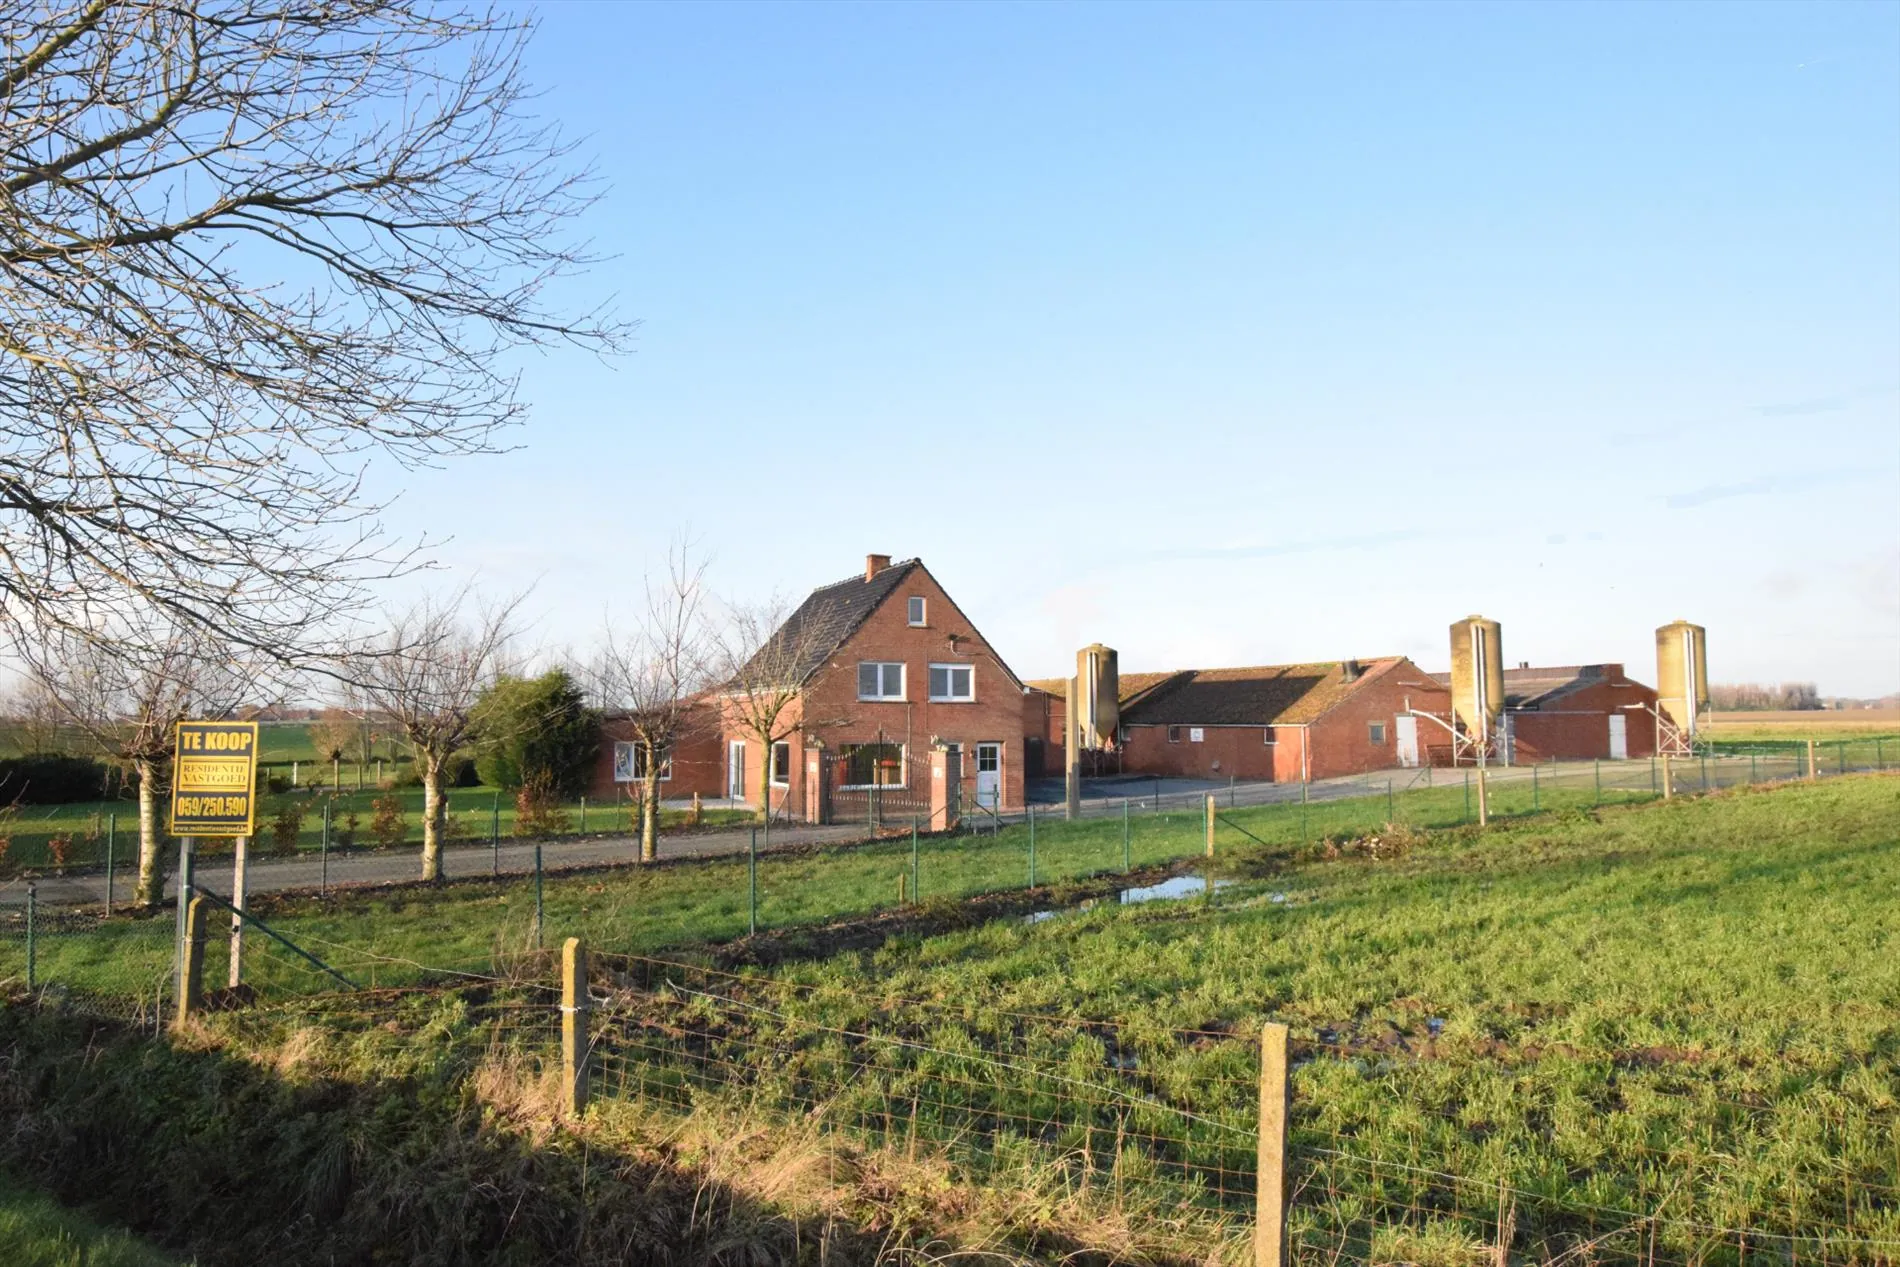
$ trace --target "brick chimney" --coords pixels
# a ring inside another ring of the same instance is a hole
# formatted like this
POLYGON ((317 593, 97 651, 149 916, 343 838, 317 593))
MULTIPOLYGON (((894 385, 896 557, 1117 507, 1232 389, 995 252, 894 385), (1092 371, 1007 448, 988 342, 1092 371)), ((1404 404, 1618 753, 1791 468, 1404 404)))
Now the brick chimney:
POLYGON ((866 557, 865 580, 870 581, 880 572, 887 569, 891 566, 891 555, 869 554, 866 557))

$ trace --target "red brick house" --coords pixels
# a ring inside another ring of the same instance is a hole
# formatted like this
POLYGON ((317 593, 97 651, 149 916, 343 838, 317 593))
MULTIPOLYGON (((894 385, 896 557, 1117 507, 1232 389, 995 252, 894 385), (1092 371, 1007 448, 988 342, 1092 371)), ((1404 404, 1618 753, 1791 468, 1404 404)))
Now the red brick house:
MULTIPOLYGON (((919 559, 893 563, 889 556, 870 555, 862 574, 817 588, 785 621, 753 663, 783 663, 796 693, 768 753, 761 738, 741 724, 734 684, 723 689, 720 734, 723 782, 718 792, 758 805, 763 771, 769 765, 773 816, 809 821, 927 818, 931 811, 931 753, 944 754, 961 807, 1020 808, 1024 802, 1025 686, 919 559)), ((735 682, 759 680, 743 670, 735 682)))
MULTIPOLYGON (((1096 764, 1128 774, 1294 782, 1418 765, 1424 758, 1431 724, 1406 715, 1409 709, 1443 715, 1449 712, 1449 690, 1404 656, 1373 659, 1122 675, 1117 691, 1120 707, 1118 751, 1095 758, 1096 764)), ((1060 771, 1064 682, 1032 682, 1047 718, 1044 731, 1050 773, 1060 771)))
MULTIPOLYGON (((660 787, 663 799, 724 796, 724 767, 718 708, 709 699, 697 710, 698 719, 689 725, 662 768, 660 787)), ((590 780, 590 799, 601 802, 630 799, 638 794, 645 774, 625 715, 610 712, 603 716, 598 753, 590 780)))
MULTIPOLYGON (((1507 759, 1515 765, 1557 760, 1642 759, 1656 754, 1656 690, 1627 676, 1621 663, 1535 667, 1523 662, 1517 668, 1504 670, 1507 759)), ((1435 674, 1436 679, 1448 684, 1450 674, 1435 674)))

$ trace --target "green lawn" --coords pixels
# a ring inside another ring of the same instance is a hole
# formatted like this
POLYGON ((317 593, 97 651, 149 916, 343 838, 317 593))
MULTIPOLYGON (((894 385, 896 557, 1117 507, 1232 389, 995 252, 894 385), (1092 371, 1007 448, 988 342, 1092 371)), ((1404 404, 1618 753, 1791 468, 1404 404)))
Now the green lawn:
POLYGON ((644 985, 674 982, 639 999, 597 1047, 600 1083, 609 1094, 692 1103, 709 1092, 824 1114, 866 1139, 898 1146, 922 1133, 960 1152, 969 1173, 995 1184, 1054 1169, 1072 1184, 1162 1176, 1209 1212, 1209 1225, 1181 1230, 1185 1248, 1205 1252, 1250 1208, 1257 1034, 1268 1019, 1289 1023, 1294 1037, 1296 1228, 1303 1260, 1485 1262, 1507 1204, 1519 1247, 1535 1260, 1595 1241, 1588 1260, 1893 1262, 1900 1242, 1900 780, 1867 778, 1608 811, 1555 813, 1489 831, 1388 837, 1330 859, 1257 849, 1214 868, 1232 882, 1212 900, 1097 905, 1029 924, 1012 918, 787 966, 764 978, 624 965, 644 985))
POLYGON ((123 1231, 109 1230, 42 1195, 28 1191, 0 1175, 0 1260, 12 1267, 169 1267, 181 1261, 157 1252, 123 1231))
MULTIPOLYGON (((114 866, 129 874, 136 854, 137 807, 130 799, 45 806, 17 805, 0 818, 0 837, 7 845, 0 857, 0 872, 51 868, 56 838, 64 838, 67 865, 103 865, 110 845, 114 866)), ((401 833, 393 844, 415 846, 421 844, 423 793, 419 787, 373 788, 361 792, 325 793, 308 789, 264 794, 258 801, 258 850, 283 852, 294 836, 295 850, 315 851, 324 844, 324 811, 330 812, 329 845, 340 848, 382 845, 374 830, 379 799, 393 796, 401 806, 401 833)), ((488 840, 493 832, 508 840, 516 834, 517 814, 512 794, 487 787, 453 788, 448 794, 450 840, 488 840)), ((577 800, 562 804, 563 834, 636 831, 630 801, 602 804, 577 800)), ((701 821, 710 824, 750 821, 746 811, 706 809, 701 821)), ((687 823, 687 811, 665 810, 661 829, 678 829, 687 823)), ((228 843, 206 841, 207 849, 229 849, 228 843)), ((168 839, 168 856, 176 847, 168 839)))

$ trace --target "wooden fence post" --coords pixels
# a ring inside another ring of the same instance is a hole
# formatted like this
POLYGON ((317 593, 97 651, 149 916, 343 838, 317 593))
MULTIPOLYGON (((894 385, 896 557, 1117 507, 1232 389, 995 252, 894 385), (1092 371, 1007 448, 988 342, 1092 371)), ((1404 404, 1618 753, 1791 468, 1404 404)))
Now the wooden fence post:
POLYGON ((577 1117, 584 1111, 588 1097, 588 1007, 586 955, 579 938, 569 938, 564 943, 562 963, 562 1071, 561 1094, 563 1111, 577 1117))
POLYGON ((1817 777, 1816 746, 1815 740, 1811 739, 1806 740, 1807 758, 1806 780, 1811 782, 1815 781, 1817 777))
POLYGON ((1288 1261, 1286 1238, 1286 1155, 1287 1121, 1290 1098, 1287 1070, 1288 1028, 1284 1024, 1268 1022, 1262 1032, 1257 1169, 1257 1209, 1253 1267, 1284 1267, 1288 1261))
POLYGON ((1670 754, 1665 752, 1662 756, 1661 763, 1662 798, 1666 801, 1671 799, 1673 795, 1673 780, 1670 754))
POLYGON ((1215 833, 1216 799, 1214 794, 1208 793, 1205 799, 1205 853, 1208 858, 1214 857, 1215 851, 1215 833))
POLYGON ((202 974, 206 937, 206 912, 204 899, 194 895, 187 905, 186 930, 183 942, 183 961, 180 971, 174 1028, 183 1028, 191 1017, 202 1008, 202 974))

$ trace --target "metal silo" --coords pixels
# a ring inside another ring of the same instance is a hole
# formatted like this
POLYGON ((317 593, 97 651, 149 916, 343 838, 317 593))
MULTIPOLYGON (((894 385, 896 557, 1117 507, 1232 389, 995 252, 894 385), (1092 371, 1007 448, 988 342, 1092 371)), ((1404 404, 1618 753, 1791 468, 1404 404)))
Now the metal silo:
POLYGON ((1500 623, 1475 614, 1450 625, 1452 702, 1455 719, 1464 725, 1463 742, 1473 749, 1473 756, 1491 749, 1498 738, 1505 699, 1500 623))
POLYGON ((1706 630, 1682 619, 1656 630, 1658 706, 1686 737, 1693 737, 1698 728, 1698 717, 1709 704, 1706 659, 1706 630))
POLYGON ((1118 690, 1118 658, 1115 650, 1097 642, 1077 652, 1076 679, 1078 684, 1080 742, 1083 748, 1108 749, 1115 746, 1119 723, 1118 690))

